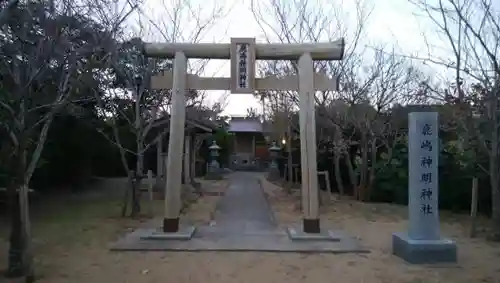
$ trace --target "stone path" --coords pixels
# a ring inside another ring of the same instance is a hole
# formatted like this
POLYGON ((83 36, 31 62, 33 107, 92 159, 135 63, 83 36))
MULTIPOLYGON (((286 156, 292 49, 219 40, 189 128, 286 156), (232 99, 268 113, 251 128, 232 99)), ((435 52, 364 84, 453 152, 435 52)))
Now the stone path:
POLYGON ((159 231, 158 225, 162 221, 155 221, 147 228, 139 229, 127 235, 112 245, 111 249, 117 251, 254 251, 277 252, 324 252, 328 253, 367 252, 359 244, 357 240, 338 231, 334 231, 341 239, 337 241, 292 241, 285 230, 279 227, 274 219, 272 211, 259 184, 259 173, 249 172, 236 172, 229 175, 230 184, 217 206, 213 221, 208 225, 197 227, 193 237, 189 240, 151 239, 148 236, 159 231))
POLYGON ((237 172, 229 175, 230 184, 220 201, 217 207, 213 223, 215 230, 221 233, 230 235, 241 236, 247 233, 252 234, 258 232, 271 232, 276 230, 277 226, 271 209, 260 186, 257 173, 247 172, 237 172))

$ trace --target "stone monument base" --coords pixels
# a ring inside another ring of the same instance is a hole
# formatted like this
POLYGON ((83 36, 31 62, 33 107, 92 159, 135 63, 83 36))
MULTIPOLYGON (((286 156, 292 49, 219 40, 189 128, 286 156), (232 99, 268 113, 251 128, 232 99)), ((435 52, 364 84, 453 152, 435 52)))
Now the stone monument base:
POLYGON ((393 254, 401 258, 410 263, 416 264, 437 263, 453 263, 457 262, 457 250, 456 243, 453 241, 448 239, 434 240, 416 240, 410 239, 407 233, 394 233, 392 236, 392 246, 393 254))
POLYGON ((206 180, 222 180, 223 178, 223 176, 218 172, 208 172, 205 177, 206 180))
POLYGON ((276 181, 280 179, 280 173, 278 168, 271 168, 268 170, 268 174, 267 179, 270 181, 276 181))
POLYGON ((193 236, 195 232, 196 228, 193 226, 188 226, 180 225, 178 232, 168 233, 162 231, 162 228, 148 230, 145 234, 140 237, 141 239, 154 240, 190 240, 193 236))
POLYGON ((293 241, 340 241, 342 237, 339 235, 330 230, 323 230, 319 233, 308 233, 304 232, 302 228, 297 225, 298 226, 295 226, 287 227, 287 233, 289 238, 293 241))

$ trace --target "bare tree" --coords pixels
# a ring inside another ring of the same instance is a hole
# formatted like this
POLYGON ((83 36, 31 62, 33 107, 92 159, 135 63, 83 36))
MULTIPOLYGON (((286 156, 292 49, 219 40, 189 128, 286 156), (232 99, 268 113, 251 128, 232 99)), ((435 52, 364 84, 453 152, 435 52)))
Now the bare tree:
MULTIPOLYGON (((347 144, 357 148, 356 157, 352 158, 348 150, 344 152, 351 183, 356 198, 360 200, 368 200, 376 175, 376 169, 381 147, 390 154, 396 141, 393 137, 394 132, 391 128, 389 111, 394 104, 405 104, 414 101, 415 95, 422 77, 420 72, 411 65, 409 60, 397 56, 393 53, 385 53, 382 49, 375 52, 373 61, 366 60, 358 67, 346 69, 348 73, 341 85, 341 100, 345 102, 348 107, 344 115, 343 123, 336 123, 344 127, 349 127, 357 133, 357 139, 347 139, 347 144), (354 70, 363 69, 361 73, 354 70), (351 164, 353 159, 356 164, 351 164)), ((346 149, 351 147, 340 147, 346 149)))
MULTIPOLYGON (((315 71, 340 78, 340 89, 335 92, 316 92, 318 139, 318 151, 328 151, 333 154, 332 167, 335 171, 337 186, 343 193, 343 183, 340 176, 341 159, 345 161, 350 174, 350 182, 358 199, 366 200, 375 177, 375 162, 378 148, 388 146, 383 120, 384 114, 393 104, 408 102, 422 77, 420 73, 411 65, 409 60, 395 56, 393 52, 387 52, 383 49, 376 51, 366 48, 361 40, 365 35, 365 26, 368 22, 370 11, 368 6, 362 1, 356 1, 351 4, 356 17, 348 16, 342 13, 344 6, 332 2, 288 1, 273 0, 265 8, 253 2, 252 9, 255 16, 268 40, 290 43, 332 41, 341 37, 349 38, 343 60, 336 62, 314 62, 315 71), (359 148, 353 157, 352 148, 359 148)), ((297 74, 296 62, 266 62, 261 65, 263 73, 280 75, 297 74)), ((262 95, 271 105, 270 109, 278 108, 273 105, 279 105, 281 95, 285 95, 294 108, 298 108, 298 96, 295 92, 279 93, 270 92, 262 95)))
POLYGON ((78 89, 83 87, 82 83, 92 74, 91 66, 105 59, 107 55, 101 51, 100 46, 112 40, 121 25, 134 7, 127 4, 122 13, 114 14, 109 26, 103 27, 96 16, 83 13, 85 4, 104 4, 96 1, 76 4, 72 2, 53 1, 48 4, 44 1, 11 1, 8 8, 2 11, 0 45, 0 78, 0 114, 3 118, 0 124, 2 133, 9 138, 2 140, 2 147, 11 149, 10 154, 1 158, 10 163, 11 177, 8 189, 12 207, 12 221, 9 256, 9 275, 15 277, 26 276, 26 281, 34 281, 33 257, 30 238, 30 226, 28 195, 29 184, 41 156, 50 127, 55 115, 63 111, 78 115, 78 101, 87 99, 78 93, 78 89))
MULTIPOLYGON (((171 95, 170 90, 154 90, 149 88, 151 77, 161 72, 172 69, 171 62, 167 60, 158 60, 147 58, 142 54, 142 41, 138 39, 133 39, 115 47, 109 62, 111 71, 113 75, 107 88, 107 94, 103 96, 96 96, 102 117, 107 117, 108 121, 105 125, 111 127, 111 133, 102 128, 98 129, 108 140, 118 148, 123 167, 127 173, 129 186, 125 191, 122 209, 122 216, 127 215, 129 204, 131 208, 129 215, 135 218, 140 212, 140 187, 142 180, 145 176, 144 157, 147 150, 157 143, 159 139, 163 139, 167 133, 170 99, 171 95), (135 159, 135 166, 131 167, 129 163, 130 157, 135 159), (126 141, 131 139, 135 141, 133 145, 127 145, 126 141)), ((187 108, 193 108, 197 103, 198 93, 191 90, 188 94, 187 108)))
POLYGON ((469 139, 477 139, 489 158, 489 167, 485 169, 489 176, 492 195, 492 210, 493 238, 500 241, 500 156, 499 152, 500 144, 499 128, 500 67, 500 10, 497 2, 489 0, 439 0, 431 2, 423 0, 410 1, 423 12, 423 17, 431 22, 437 29, 447 48, 448 52, 440 56, 433 55, 433 49, 429 48, 429 55, 424 59, 437 65, 453 71, 452 90, 445 93, 449 101, 454 103, 462 131, 469 139))
MULTIPOLYGON (((216 27, 219 21, 227 16, 232 7, 227 7, 223 2, 214 0, 210 1, 198 0, 179 1, 173 0, 161 0, 159 6, 156 2, 150 9, 144 8, 140 16, 139 15, 141 30, 148 25, 149 33, 143 35, 147 38, 169 42, 185 42, 194 43, 206 40, 211 31, 216 27)), ((195 74, 199 74, 203 73, 209 60, 204 60, 189 60, 188 65, 188 72, 195 74)), ((200 98, 206 98, 202 92, 200 98)), ((222 37, 226 33, 220 33, 222 37)), ((212 40, 219 40, 223 38, 215 39, 212 40)))
MULTIPOLYGON (((155 6, 155 12, 146 12, 144 7, 136 16, 137 21, 132 32, 136 37, 117 45, 109 62, 109 66, 113 74, 114 89, 110 85, 108 95, 103 97, 97 97, 104 116, 108 115, 109 121, 108 125, 113 129, 111 134, 101 131, 108 140, 118 147, 124 168, 128 175, 129 186, 125 191, 122 209, 122 216, 127 215, 128 204, 131 204, 130 216, 135 216, 140 213, 140 187, 141 181, 144 177, 144 154, 153 145, 167 134, 165 129, 166 123, 159 122, 160 118, 168 120, 171 94, 170 90, 152 90, 149 86, 152 76, 165 71, 172 69, 172 61, 147 58, 142 52, 142 40, 137 37, 150 37, 151 33, 160 34, 163 41, 172 42, 181 41, 198 42, 223 15, 223 7, 216 6, 210 15, 206 15, 195 9, 194 2, 186 1, 181 2, 175 1, 175 3, 164 3, 163 7, 155 6), (120 126, 134 138, 134 145, 126 148, 120 135, 120 126), (135 165, 133 169, 129 167, 128 156, 135 158, 135 165), (162 11, 162 17, 157 17, 158 10, 162 11)), ((205 94, 194 90, 190 90, 187 97, 187 109, 198 111, 187 111, 187 117, 196 116, 195 112, 208 114, 206 118, 215 116, 203 104, 206 98, 205 94)), ((190 64, 190 72, 196 74, 203 72, 204 64, 190 64)), ((225 100, 222 100, 211 110, 221 111, 225 100)))
MULTIPOLYGON (((315 42, 322 41, 332 41, 342 37, 350 38, 345 51, 344 60, 337 62, 314 62, 315 71, 320 72, 336 77, 340 77, 348 66, 352 66, 358 59, 357 53, 360 40, 364 32, 364 28, 370 13, 366 3, 360 0, 352 2, 356 13, 356 17, 349 16, 343 13, 342 4, 329 1, 314 2, 310 1, 291 1, 273 0, 264 5, 260 2, 252 1, 251 8, 255 18, 260 26, 262 32, 268 41, 276 41, 286 43, 315 42)), ((292 113, 298 109, 298 95, 294 92, 269 92, 259 94, 261 100, 268 103, 270 112, 281 112, 292 113)), ((260 68, 263 75, 283 75, 298 74, 297 62, 284 61, 262 62, 260 68)), ((323 92, 316 94, 316 104, 322 106, 317 109, 318 121, 326 119, 333 122, 333 118, 327 110, 326 105, 334 103, 339 97, 339 92, 323 92)), ((298 125, 288 124, 287 136, 291 136, 292 132, 298 131, 298 125)), ((268 115, 278 121, 283 113, 268 115)), ((342 188, 342 181, 337 178, 338 187, 342 188)), ((290 157, 288 161, 289 170, 291 170, 291 162, 290 157)), ((335 125, 330 122, 328 126, 332 129, 335 125)))

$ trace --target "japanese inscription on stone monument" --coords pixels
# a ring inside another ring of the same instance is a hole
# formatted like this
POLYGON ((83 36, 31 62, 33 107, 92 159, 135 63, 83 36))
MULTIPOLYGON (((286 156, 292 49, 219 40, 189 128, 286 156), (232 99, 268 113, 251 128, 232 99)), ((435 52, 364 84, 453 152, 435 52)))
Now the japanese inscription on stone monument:
POLYGON ((417 239, 434 239, 439 236, 438 195, 438 132, 437 113, 429 112, 409 113, 409 198, 410 220, 410 237, 417 239))
POLYGON ((433 160, 431 156, 427 155, 425 151, 432 152, 432 143, 426 138, 432 135, 432 126, 426 123, 422 127, 421 132, 422 138, 421 147, 422 153, 421 160, 421 164, 420 164, 424 171, 421 174, 421 180, 423 183, 423 187, 421 188, 420 199, 422 202, 421 206, 421 210, 424 215, 431 214, 433 213, 433 206, 428 202, 432 200, 432 189, 428 186, 432 186, 432 172, 428 172, 425 170, 432 168, 433 164, 433 160))

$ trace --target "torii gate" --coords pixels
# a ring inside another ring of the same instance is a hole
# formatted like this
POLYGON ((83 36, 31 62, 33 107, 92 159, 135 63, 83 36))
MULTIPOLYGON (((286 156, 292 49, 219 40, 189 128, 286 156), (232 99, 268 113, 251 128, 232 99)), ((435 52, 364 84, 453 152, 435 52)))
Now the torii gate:
POLYGON ((173 89, 172 98, 170 136, 166 168, 165 207, 165 214, 163 222, 163 233, 174 233, 179 232, 179 217, 181 206, 181 183, 186 99, 185 95, 186 89, 207 90, 229 90, 233 93, 253 93, 260 90, 293 91, 299 91, 299 115, 301 154, 302 184, 302 205, 303 213, 302 232, 309 233, 320 233, 319 204, 316 147, 315 114, 315 91, 333 91, 338 89, 338 78, 330 78, 323 74, 315 73, 313 69, 313 60, 342 60, 344 52, 345 44, 343 39, 328 43, 294 44, 255 44, 255 38, 232 38, 230 44, 221 44, 199 43, 195 44, 177 43, 145 43, 144 48, 145 55, 151 57, 174 59, 174 70, 152 78, 151 85, 152 89, 173 89), (231 78, 222 78, 200 77, 196 75, 187 74, 187 58, 206 59, 231 59, 231 78), (298 76, 292 75, 280 78, 274 76, 263 78, 255 78, 255 59, 268 60, 298 60, 298 76))

